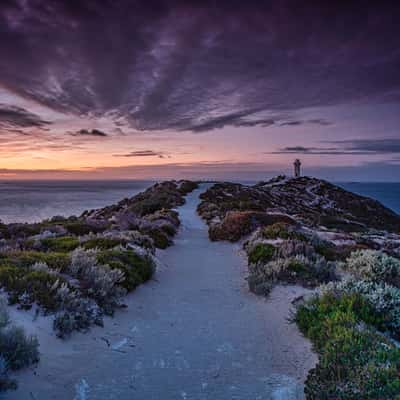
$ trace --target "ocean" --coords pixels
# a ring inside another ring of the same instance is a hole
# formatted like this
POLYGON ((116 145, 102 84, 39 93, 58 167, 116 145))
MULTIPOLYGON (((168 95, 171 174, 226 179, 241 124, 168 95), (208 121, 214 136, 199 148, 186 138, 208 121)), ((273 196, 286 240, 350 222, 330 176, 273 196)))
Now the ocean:
POLYGON ((100 208, 117 202, 127 197, 131 197, 152 185, 153 181, 136 181, 130 180, 128 181, 0 181, 0 220, 5 223, 16 222, 36 222, 57 215, 63 216, 80 215, 84 210, 100 208))
POLYGON ((346 190, 365 196, 375 199, 379 201, 387 207, 400 214, 400 182, 373 182, 369 183, 363 182, 349 182, 345 183, 341 182, 342 183, 334 183, 342 187, 346 190))
MULTIPOLYGON (((0 181, 0 220, 5 223, 16 222, 36 222, 57 215, 68 216, 81 214, 85 210, 98 208, 115 203, 126 197, 130 197, 142 191, 154 183, 153 181, 146 181, 131 180, 127 181, 0 181)), ((356 182, 346 183, 341 182, 337 184, 347 190, 376 199, 385 205, 400 214, 400 183, 360 183, 356 182)))

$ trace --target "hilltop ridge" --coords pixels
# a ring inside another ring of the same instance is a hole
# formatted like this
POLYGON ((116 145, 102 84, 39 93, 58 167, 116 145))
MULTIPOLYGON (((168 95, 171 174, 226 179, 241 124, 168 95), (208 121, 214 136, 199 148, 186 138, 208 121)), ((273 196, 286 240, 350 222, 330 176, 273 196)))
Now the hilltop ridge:
POLYGON ((391 246, 395 245, 400 233, 400 216, 376 200, 350 192, 325 180, 309 177, 289 178, 285 176, 279 176, 267 181, 258 183, 252 186, 227 182, 215 184, 200 196, 202 200, 198 208, 198 213, 208 222, 210 239, 236 241, 255 230, 259 226, 269 225, 278 222, 301 225, 306 229, 324 233, 324 236, 342 235, 342 239, 366 242, 368 237, 371 247, 387 245, 391 246), (383 236, 387 239, 386 243, 382 243, 383 236))

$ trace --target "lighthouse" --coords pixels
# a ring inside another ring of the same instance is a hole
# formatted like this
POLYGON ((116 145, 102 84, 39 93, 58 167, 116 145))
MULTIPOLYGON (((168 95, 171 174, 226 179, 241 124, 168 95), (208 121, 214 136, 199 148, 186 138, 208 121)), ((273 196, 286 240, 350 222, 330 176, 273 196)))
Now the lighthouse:
POLYGON ((294 162, 294 174, 295 178, 296 178, 300 177, 301 173, 300 171, 301 163, 299 159, 296 159, 294 162))

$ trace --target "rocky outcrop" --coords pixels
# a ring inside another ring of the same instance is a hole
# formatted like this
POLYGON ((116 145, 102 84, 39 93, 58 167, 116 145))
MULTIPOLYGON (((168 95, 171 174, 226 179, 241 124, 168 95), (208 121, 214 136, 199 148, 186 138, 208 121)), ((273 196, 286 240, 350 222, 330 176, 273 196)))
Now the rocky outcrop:
POLYGON ((310 177, 290 178, 280 176, 268 181, 251 186, 234 183, 217 183, 200 196, 202 200, 198 208, 198 212, 208 223, 211 240, 225 240, 236 241, 253 231, 258 227, 272 224, 278 222, 287 222, 295 224, 333 238, 345 243, 361 244, 366 247, 382 247, 377 243, 385 237, 385 246, 398 247, 397 237, 400 232, 400 216, 375 200, 352 193, 326 181, 310 177), (374 238, 373 234, 379 236, 374 238))

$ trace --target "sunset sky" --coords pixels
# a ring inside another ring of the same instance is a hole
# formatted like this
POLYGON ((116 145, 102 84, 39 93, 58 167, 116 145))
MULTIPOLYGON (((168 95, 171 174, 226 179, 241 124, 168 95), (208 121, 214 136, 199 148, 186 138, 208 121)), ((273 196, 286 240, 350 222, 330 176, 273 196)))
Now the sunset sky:
POLYGON ((188 0, 94 1, 2 0, 0 4, 0 179, 122 179, 186 177, 228 179, 263 179, 279 173, 289 173, 294 159, 301 158, 305 173, 334 180, 400 180, 400 6, 384 2, 349 1, 338 4, 319 1, 192 1, 188 0))

